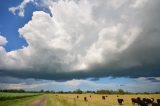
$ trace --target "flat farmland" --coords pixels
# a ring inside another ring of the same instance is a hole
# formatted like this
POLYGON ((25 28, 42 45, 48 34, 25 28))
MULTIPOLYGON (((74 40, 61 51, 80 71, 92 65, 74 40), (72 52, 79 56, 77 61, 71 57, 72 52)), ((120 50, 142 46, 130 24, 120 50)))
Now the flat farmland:
MULTIPOLYGON (((93 94, 78 94, 80 95, 74 94, 58 94, 60 95, 56 95, 58 96, 53 98, 57 98, 57 101, 63 101, 60 103, 64 103, 60 106, 119 106, 118 102, 117 101, 118 98, 124 99, 124 101, 123 106, 135 106, 137 105, 133 105, 131 101, 131 98, 138 98, 136 97, 145 98, 154 98, 155 100, 159 98, 160 98, 160 95, 158 94, 153 94, 145 95, 141 94, 133 95, 109 95, 103 94, 105 95, 93 94), (85 102, 84 99, 84 97, 86 97, 88 101, 85 102), (102 96, 108 96, 104 99, 102 99, 102 96), (79 96, 79 98, 76 97, 79 96)), ((56 104, 55 106, 57 106, 56 104)))
MULTIPOLYGON (((131 101, 131 98, 138 98, 136 97, 145 98, 154 98, 155 103, 156 101, 156 99, 160 98, 160 94, 140 94, 134 95, 130 94, 120 95, 111 95, 103 94, 105 95, 97 94, 40 94, 42 95, 30 96, 21 98, 5 100, 0 100, 0 106, 119 106, 117 99, 120 98, 124 100, 123 105, 121 106, 138 106, 137 104, 133 105, 131 101), (102 96, 105 96, 105 99, 102 99, 102 96), (87 101, 84 100, 84 97, 86 97, 87 101), (77 97, 78 95, 78 99, 77 97)), ((151 106, 150 104, 149 106, 151 106)))

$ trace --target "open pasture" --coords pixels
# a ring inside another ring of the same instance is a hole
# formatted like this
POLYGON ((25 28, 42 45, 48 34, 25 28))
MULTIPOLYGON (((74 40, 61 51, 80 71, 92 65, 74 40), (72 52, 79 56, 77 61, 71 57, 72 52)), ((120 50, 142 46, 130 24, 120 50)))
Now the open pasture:
MULTIPOLYGON (((135 95, 131 94, 117 95, 113 94, 115 95, 103 94, 105 95, 99 94, 51 94, 53 93, 44 94, 37 96, 29 96, 31 94, 27 94, 27 93, 23 95, 28 95, 28 97, 24 98, 21 98, 5 100, 3 101, 2 99, 0 102, 0 106, 120 106, 118 102, 117 101, 118 97, 119 99, 123 99, 124 101, 121 106, 139 106, 136 104, 132 104, 131 98, 138 98, 136 97, 145 98, 154 98, 154 102, 156 102, 157 99, 160 98, 160 94, 139 94, 135 95)), ((16 95, 16 93, 11 94, 9 95, 16 95)), ((151 104, 147 106, 152 106, 151 104)), ((6 93, 5 95, 7 95, 6 93)))
MULTIPOLYGON (((67 102, 73 105, 71 105, 72 106, 119 106, 118 102, 117 101, 118 98, 125 100, 124 101, 122 106, 137 106, 139 106, 135 104, 135 105, 132 104, 131 98, 138 98, 136 97, 145 98, 154 98, 154 99, 156 103, 156 99, 160 98, 160 95, 158 94, 150 94, 146 95, 144 94, 130 95, 132 94, 126 95, 111 95, 103 94, 105 95, 93 94, 60 94, 55 98, 64 99, 63 101, 67 102), (87 99, 87 101, 84 100, 84 97, 88 98, 87 99), (105 99, 102 99, 102 96, 105 96, 105 99)), ((65 105, 68 106, 71 106, 70 105, 65 105)), ((150 104, 149 106, 151 106, 150 104)))

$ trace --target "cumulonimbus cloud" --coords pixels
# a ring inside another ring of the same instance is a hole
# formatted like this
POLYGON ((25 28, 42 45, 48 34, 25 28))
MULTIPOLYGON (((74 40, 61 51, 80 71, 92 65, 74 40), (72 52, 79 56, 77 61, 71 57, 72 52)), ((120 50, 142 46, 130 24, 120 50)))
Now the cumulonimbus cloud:
POLYGON ((134 1, 126 0, 122 1, 112 0, 103 0, 99 1, 95 0, 69 0, 51 1, 49 0, 48 7, 52 14, 52 16, 42 11, 38 11, 34 12, 31 20, 23 27, 19 29, 19 32, 29 45, 21 49, 0 54, 0 62, 4 65, 0 65, 1 75, 9 75, 19 77, 28 77, 60 80, 64 80, 76 78, 98 77, 107 76, 112 76, 116 77, 123 76, 135 77, 146 76, 150 77, 159 76, 158 70, 159 68, 158 64, 160 61, 160 48, 159 44, 160 38, 159 33, 160 35, 160 15, 158 15, 160 1, 156 0, 154 1, 148 0, 134 1))

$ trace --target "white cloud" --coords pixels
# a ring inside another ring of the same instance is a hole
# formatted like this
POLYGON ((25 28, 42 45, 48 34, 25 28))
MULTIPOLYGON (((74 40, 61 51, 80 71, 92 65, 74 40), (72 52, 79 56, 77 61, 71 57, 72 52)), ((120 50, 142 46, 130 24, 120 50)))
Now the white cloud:
POLYGON ((8 41, 7 40, 4 36, 0 35, 0 46, 2 46, 6 45, 8 41))
MULTIPOLYGON (((145 40, 146 35, 141 34, 146 31, 142 24, 147 22, 142 16, 144 17, 145 9, 143 8, 130 8, 131 5, 141 6, 145 2, 136 3, 132 1, 128 0, 122 1, 115 1, 117 0, 109 1, 103 0, 99 1, 95 0, 63 0, 55 1, 49 0, 45 5, 51 10, 52 16, 42 11, 36 11, 34 12, 31 20, 23 27, 19 29, 19 32, 29 45, 21 49, 12 51, 7 53, 3 49, 4 53, 1 56, 0 61, 3 62, 5 69, 15 71, 20 70, 25 73, 30 72, 44 73, 44 71, 49 74, 54 75, 61 73, 73 72, 77 72, 81 71, 85 72, 91 68, 95 65, 99 64, 108 68, 124 69, 129 68, 143 66, 144 61, 130 53, 126 50, 131 50, 136 51, 141 50, 145 47, 147 49, 146 45, 140 44, 135 42, 139 40, 138 38, 144 38, 143 41, 145 40), (138 49, 132 46, 137 44, 138 49), (144 11, 136 11, 141 9, 144 11)), ((18 9, 20 16, 24 16, 24 9, 27 3, 33 2, 33 0, 24 0, 19 6, 14 8, 10 9, 14 14, 18 9)), ((143 55, 139 57, 144 57, 148 59, 148 61, 154 63, 154 62, 147 58, 151 57, 143 55)), ((105 70, 104 73, 108 71, 105 70)))
POLYGON ((18 11, 18 15, 22 17, 24 17, 25 9, 26 5, 29 3, 31 3, 35 1, 33 0, 23 0, 23 2, 19 5, 15 7, 11 7, 10 6, 9 11, 12 12, 15 16, 18 11))
MULTIPOLYGON (((60 65, 54 70, 69 71, 74 71, 88 68, 90 64, 95 63, 101 63, 105 61, 110 61, 110 59, 103 58, 105 54, 107 57, 111 57, 115 54, 120 52, 126 49, 134 40, 138 34, 138 32, 134 33, 134 29, 138 29, 137 26, 133 26, 126 23, 119 22, 112 25, 106 23, 102 23, 96 18, 94 18, 93 11, 94 4, 98 2, 91 2, 87 0, 81 0, 77 2, 71 1, 64 1, 62 0, 57 2, 51 2, 50 6, 50 10, 54 16, 52 17, 44 12, 40 11, 34 12, 33 15, 32 20, 22 28, 19 29, 19 31, 22 36, 27 42, 29 46, 21 50, 9 52, 8 55, 14 57, 15 59, 10 61, 14 62, 11 64, 20 64, 20 66, 33 68, 44 66, 51 70, 56 64, 60 65), (30 55, 27 57, 26 53, 30 55)), ((107 14, 112 14, 110 10, 107 14)), ((26 2, 21 4, 27 4, 29 1, 26 2)))
POLYGON ((140 29, 138 28, 133 28, 135 27, 129 28, 127 29, 125 25, 121 24, 119 24, 114 26, 103 28, 98 34, 98 40, 92 45, 91 46, 87 51, 87 53, 83 61, 87 63, 82 63, 85 64, 95 63, 96 62, 101 64, 105 63, 109 63, 113 58, 113 56, 117 55, 117 54, 122 52, 128 48, 132 42, 136 39, 140 32, 140 29), (103 57, 107 57, 107 59, 105 58, 103 57))
POLYGON ((135 0, 135 3, 131 5, 131 7, 136 8, 140 8, 144 6, 145 4, 146 3, 150 0, 135 0))
POLYGON ((128 2, 128 0, 111 0, 109 1, 109 5, 111 5, 114 9, 118 9, 119 8, 128 2))

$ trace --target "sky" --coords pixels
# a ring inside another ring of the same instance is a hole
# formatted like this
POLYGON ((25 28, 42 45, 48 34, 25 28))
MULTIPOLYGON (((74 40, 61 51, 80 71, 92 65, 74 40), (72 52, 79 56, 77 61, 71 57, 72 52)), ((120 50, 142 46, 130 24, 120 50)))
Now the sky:
POLYGON ((94 90, 105 89, 114 90, 121 89, 132 92, 155 92, 160 91, 160 13, 159 15, 160 7, 160 0, 80 0, 1 0, 0 7, 0 89, 14 89, 37 90, 42 90, 40 89, 58 91, 62 90, 67 91, 79 89, 86 90, 94 90))

